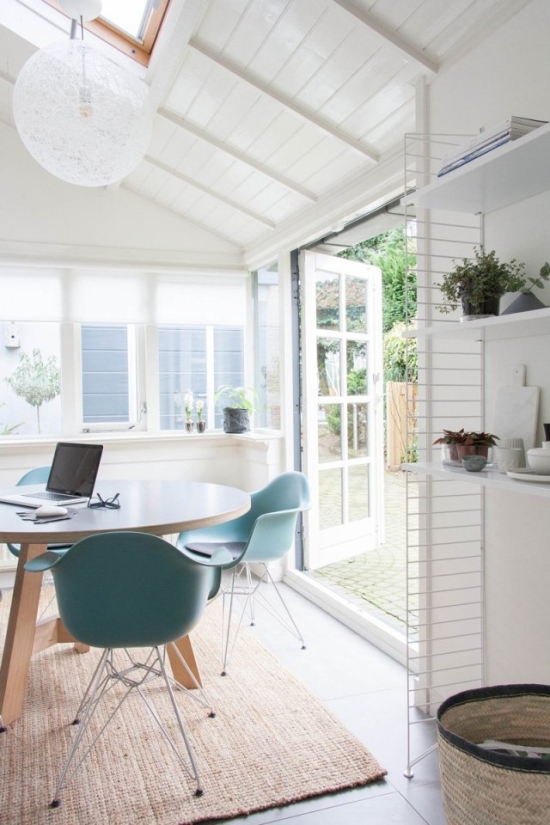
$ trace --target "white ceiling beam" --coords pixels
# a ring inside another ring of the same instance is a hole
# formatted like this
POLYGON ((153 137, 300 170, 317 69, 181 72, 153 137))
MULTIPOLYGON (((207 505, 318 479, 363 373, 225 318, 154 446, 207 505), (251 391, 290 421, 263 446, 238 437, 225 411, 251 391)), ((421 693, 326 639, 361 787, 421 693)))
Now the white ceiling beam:
POLYGON ((268 219, 250 210, 231 199, 211 189, 192 178, 159 161, 146 154, 144 161, 189 185, 205 193, 209 196, 219 201, 224 203, 234 209, 239 211, 254 220, 271 229, 276 229, 276 224, 268 219))
POLYGON ((360 8, 351 0, 332 0, 332 2, 339 6, 345 11, 377 34, 403 54, 408 61, 413 61, 419 65, 423 70, 427 70, 432 74, 438 73, 439 64, 425 55, 423 51, 407 41, 395 31, 391 29, 371 14, 360 8))
POLYGON ((213 52, 209 48, 193 39, 188 42, 190 47, 202 54, 216 64, 255 88, 263 94, 276 101, 296 114, 301 118, 314 125, 329 135, 346 144, 354 150, 371 161, 378 162, 379 158, 378 153, 335 126, 276 91, 268 85, 254 78, 250 74, 220 55, 213 52))
POLYGON ((317 195, 296 183, 289 178, 279 173, 260 162, 256 161, 248 154, 230 146, 226 143, 205 132, 177 115, 164 108, 157 109, 157 115, 171 122, 180 128, 184 129, 204 141, 212 145, 216 148, 262 173, 267 177, 280 183, 288 189, 293 191, 310 201, 317 202, 317 195))

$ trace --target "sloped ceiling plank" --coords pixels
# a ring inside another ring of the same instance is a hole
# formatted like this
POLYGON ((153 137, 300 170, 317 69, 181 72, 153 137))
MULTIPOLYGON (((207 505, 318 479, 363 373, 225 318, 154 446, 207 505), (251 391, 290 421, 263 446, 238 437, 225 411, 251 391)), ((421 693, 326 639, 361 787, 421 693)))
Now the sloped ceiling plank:
POLYGON ((201 184, 198 180, 191 178, 160 162, 151 157, 146 155, 144 160, 159 169, 177 178, 183 182, 194 187, 231 207, 241 212, 256 221, 271 229, 275 228, 275 224, 269 220, 240 204, 235 200, 227 197, 206 186, 201 184))
POLYGON ((346 128, 355 131, 367 130, 370 135, 377 125, 383 123, 392 113, 397 108, 409 101, 414 100, 415 93, 412 85, 401 82, 395 79, 389 83, 375 95, 359 107, 360 108, 345 120, 346 128))
MULTIPOLYGON (((363 24, 374 31, 404 55, 408 60, 412 60, 431 74, 437 73, 439 67, 437 62, 429 57, 401 34, 399 34, 393 29, 387 26, 378 18, 357 6, 352 0, 331 0, 336 4, 363 24)), ((447 5, 451 6, 455 5, 454 1, 447 5)))
POLYGON ((332 14, 327 12, 317 26, 303 42, 283 68, 271 82, 273 86, 300 101, 306 100, 309 108, 317 112, 331 95, 360 70, 362 66, 369 62, 381 47, 380 41, 374 36, 370 36, 360 27, 354 27, 352 20, 338 10, 332 10, 332 14), (315 90, 315 98, 310 101, 309 97, 315 90))
MULTIPOLYGON (((289 4, 267 37, 262 41, 254 41, 254 52, 249 62, 243 61, 243 55, 236 50, 233 42, 228 43, 224 52, 226 56, 245 66, 264 82, 281 87, 280 73, 292 62, 302 65, 310 73, 318 68, 350 31, 350 26, 341 14, 338 20, 327 21, 327 7, 318 2, 314 3, 310 2, 293 2, 289 4)), ((284 90, 289 97, 293 97, 296 90, 289 77, 284 90)), ((205 33, 204 38, 201 30, 201 40, 208 43, 215 51, 215 46, 205 33)), ((302 82, 298 78, 298 89, 302 82)), ((290 74, 298 74, 296 70, 290 74)))
POLYGON ((307 111, 301 106, 269 87, 221 56, 211 52, 209 48, 195 40, 191 40, 189 46, 199 51, 215 63, 234 75, 258 89, 263 94, 275 100, 326 133, 347 144, 356 151, 362 154, 370 160, 375 162, 379 159, 377 154, 345 133, 320 118, 313 113, 307 111))
MULTIPOLYGON (((403 24, 400 28, 400 32, 405 37, 412 37, 425 49, 440 33, 453 26, 468 9, 472 12, 473 6, 475 18, 477 18, 480 7, 484 5, 474 0, 455 0, 451 3, 442 5, 438 0, 425 0, 422 4, 403 24)), ((475 26, 475 19, 469 24, 475 26)))
POLYGON ((288 178, 269 168, 263 164, 256 161, 250 156, 211 136, 166 109, 159 109, 157 113, 159 116, 165 118, 181 128, 186 130, 211 144, 222 151, 227 153, 237 159, 260 172, 268 177, 278 181, 289 189, 295 191, 308 200, 315 202, 317 198, 315 194, 305 189, 288 178))
MULTIPOLYGON (((357 71, 343 83, 332 88, 330 93, 322 104, 323 115, 330 118, 339 124, 340 128, 349 129, 349 124, 343 125, 348 117, 386 86, 406 65, 401 57, 397 55, 389 49, 384 49, 379 50, 367 63, 362 65, 357 71)), ((329 90, 332 82, 329 75, 323 78, 325 88, 329 90)), ((365 134, 364 130, 350 133, 356 136, 365 134)), ((372 115, 369 124, 373 125, 372 115)), ((310 93, 309 87, 305 92, 310 93)))

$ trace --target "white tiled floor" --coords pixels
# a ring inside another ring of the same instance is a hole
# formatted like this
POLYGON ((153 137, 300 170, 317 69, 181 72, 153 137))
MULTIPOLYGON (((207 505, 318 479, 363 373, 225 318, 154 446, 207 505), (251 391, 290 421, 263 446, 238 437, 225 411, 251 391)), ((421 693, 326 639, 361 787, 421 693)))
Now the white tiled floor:
MULTIPOLYGON (((409 781, 405 776, 407 736, 406 717, 407 698, 405 669, 385 654, 286 586, 284 593, 307 642, 306 651, 266 613, 258 612, 256 627, 252 630, 280 660, 293 673, 365 744, 388 773, 385 780, 366 787, 270 810, 231 821, 251 825, 268 823, 289 822, 293 825, 423 825, 445 825, 440 786, 437 749, 415 765, 415 777, 409 781)), ((414 727, 424 741, 417 744, 417 754, 434 741, 433 723, 414 727)))

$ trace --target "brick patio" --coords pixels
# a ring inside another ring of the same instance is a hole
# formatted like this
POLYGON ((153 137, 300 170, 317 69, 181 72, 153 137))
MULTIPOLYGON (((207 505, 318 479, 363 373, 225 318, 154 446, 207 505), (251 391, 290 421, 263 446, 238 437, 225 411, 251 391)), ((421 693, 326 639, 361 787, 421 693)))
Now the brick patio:
POLYGON ((318 580, 352 603, 362 611, 373 613, 397 629, 403 630, 405 626, 406 574, 406 474, 400 471, 386 472, 385 486, 386 542, 379 548, 351 558, 343 562, 334 563, 315 571, 310 571, 308 575, 318 580))

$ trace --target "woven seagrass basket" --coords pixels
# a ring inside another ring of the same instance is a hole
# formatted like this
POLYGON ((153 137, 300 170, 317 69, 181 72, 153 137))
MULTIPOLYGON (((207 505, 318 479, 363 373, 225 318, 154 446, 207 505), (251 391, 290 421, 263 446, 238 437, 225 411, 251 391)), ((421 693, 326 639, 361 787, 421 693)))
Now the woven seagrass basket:
POLYGON ((506 685, 465 691, 449 698, 438 708, 437 719, 441 778, 444 806, 448 825, 550 825, 550 759, 527 756, 516 756, 488 750, 478 745, 487 740, 496 740, 512 744, 550 748, 550 685, 506 685))

